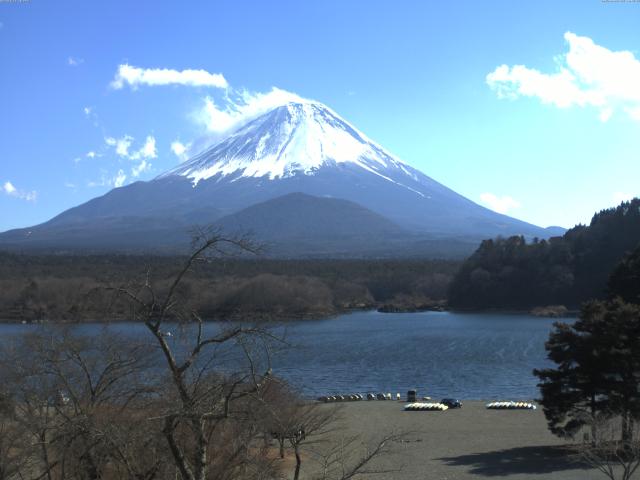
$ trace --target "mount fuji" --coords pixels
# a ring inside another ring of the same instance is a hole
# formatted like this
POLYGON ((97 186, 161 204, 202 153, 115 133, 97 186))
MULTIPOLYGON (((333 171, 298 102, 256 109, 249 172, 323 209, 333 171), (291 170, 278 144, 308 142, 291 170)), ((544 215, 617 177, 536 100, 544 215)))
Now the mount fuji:
POLYGON ((402 161, 371 140, 323 104, 311 101, 295 101, 278 106, 255 118, 189 160, 149 181, 132 183, 66 211, 41 225, 0 233, 0 246, 7 248, 100 251, 178 251, 188 246, 190 226, 213 224, 231 232, 253 232, 257 241, 266 241, 274 255, 297 256, 462 255, 470 252, 481 239, 503 235, 520 235, 545 238, 562 232, 542 228, 489 210, 458 194, 402 161))

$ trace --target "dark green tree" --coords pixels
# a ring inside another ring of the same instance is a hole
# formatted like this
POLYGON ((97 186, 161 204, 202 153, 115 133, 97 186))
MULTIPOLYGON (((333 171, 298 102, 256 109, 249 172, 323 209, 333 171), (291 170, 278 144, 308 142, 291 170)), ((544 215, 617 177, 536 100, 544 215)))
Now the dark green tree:
POLYGON ((608 294, 612 297, 621 297, 624 301, 629 303, 640 304, 640 246, 623 259, 613 271, 609 279, 608 286, 608 294))
POLYGON ((594 417, 598 411, 606 409, 608 398, 602 394, 604 390, 604 375, 594 355, 593 338, 590 331, 592 326, 590 321, 582 319, 571 325, 564 323, 556 323, 545 345, 549 358, 558 367, 539 370, 534 370, 534 374, 542 381, 538 384, 542 397, 540 401, 551 432, 561 437, 572 437, 594 417))
POLYGON ((630 440, 633 424, 640 416, 640 308, 617 299, 609 302, 592 301, 584 305, 579 319, 574 324, 556 323, 547 343, 548 358, 556 364, 556 368, 534 370, 534 374, 540 378, 541 402, 551 432, 562 437, 572 437, 585 426, 597 424, 594 420, 598 415, 619 415, 622 423, 622 441, 630 440))
MULTIPOLYGON (((476 251, 464 262, 452 281, 448 294, 449 304, 456 308, 473 309, 497 308, 508 309, 528 309, 538 306, 562 304, 569 307, 579 307, 583 302, 605 296, 610 273, 627 253, 637 247, 640 241, 640 199, 636 198, 617 207, 596 213, 589 226, 579 225, 569 230, 563 236, 540 241, 527 241, 522 237, 499 238, 482 242, 476 251)), ((637 288, 629 293, 636 298, 623 297, 626 301, 639 302, 637 295, 640 283, 637 274, 639 252, 627 265, 636 276, 626 276, 621 272, 620 277, 628 286, 637 288)))

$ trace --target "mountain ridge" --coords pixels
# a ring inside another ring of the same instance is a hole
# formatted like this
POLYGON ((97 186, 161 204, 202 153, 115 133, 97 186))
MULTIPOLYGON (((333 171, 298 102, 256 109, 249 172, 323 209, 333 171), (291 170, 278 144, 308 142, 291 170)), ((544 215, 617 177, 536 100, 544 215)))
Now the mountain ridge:
MULTIPOLYGON (((327 107, 317 102, 289 102, 260 115, 187 161, 147 182, 137 182, 112 190, 101 196, 61 213, 42 225, 0 233, 0 245, 47 246, 54 248, 77 248, 79 244, 100 244, 108 248, 104 237, 107 232, 115 249, 144 248, 144 234, 132 219, 139 218, 139 225, 148 225, 149 245, 158 244, 158 234, 164 236, 163 248, 186 248, 186 232, 191 225, 207 225, 257 204, 298 192, 314 197, 340 199, 355 204, 398 226, 411 244, 419 235, 429 239, 458 238, 476 242, 488 237, 517 235, 545 238, 557 233, 489 210, 460 195, 389 153, 327 107), (137 241, 126 243, 131 239, 126 229, 135 227, 137 241), (111 231, 105 232, 104 224, 111 224, 111 231)), ((393 250, 401 247, 394 233, 393 250)), ((336 248, 342 254, 347 254, 344 249, 336 248)))

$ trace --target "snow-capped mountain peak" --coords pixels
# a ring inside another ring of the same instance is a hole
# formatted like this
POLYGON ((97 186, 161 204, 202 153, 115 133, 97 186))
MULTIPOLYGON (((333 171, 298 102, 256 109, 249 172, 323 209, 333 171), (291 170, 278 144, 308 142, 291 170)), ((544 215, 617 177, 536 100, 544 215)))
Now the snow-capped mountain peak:
POLYGON ((161 177, 179 175, 191 179, 194 185, 201 181, 217 176, 223 177, 232 176, 228 180, 235 180, 245 177, 264 177, 271 180, 290 177, 301 174, 314 175, 320 168, 349 163, 395 183, 392 179, 400 172, 415 179, 415 174, 410 167, 375 143, 322 103, 311 101, 295 101, 276 107, 246 124, 221 141, 176 168, 165 173, 161 177))
POLYGON ((134 182, 61 213, 46 223, 0 235, 0 245, 90 249, 111 248, 129 250, 153 245, 161 251, 189 244, 189 231, 193 225, 212 225, 232 233, 257 232, 259 239, 280 244, 284 255, 348 255, 434 255, 469 254, 481 239, 498 236, 519 235, 548 237, 551 232, 483 208, 394 157, 328 108, 317 102, 288 98, 269 107, 219 142, 172 170, 149 182, 134 182))

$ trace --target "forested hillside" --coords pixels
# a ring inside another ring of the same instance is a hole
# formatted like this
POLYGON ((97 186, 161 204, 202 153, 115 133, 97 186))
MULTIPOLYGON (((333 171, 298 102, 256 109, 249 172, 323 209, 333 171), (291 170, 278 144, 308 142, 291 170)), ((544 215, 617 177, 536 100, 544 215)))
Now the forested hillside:
MULTIPOLYGON (((460 262, 433 260, 302 260, 232 259, 226 258, 198 265, 182 284, 191 306, 207 318, 297 318, 326 316, 354 309, 383 307, 394 310, 418 308, 444 302, 448 286, 460 262)), ((168 287, 170 280, 185 262, 183 257, 116 255, 23 255, 0 253, 0 320, 15 320, 82 321, 104 319, 126 319, 131 315, 125 303, 114 301, 114 293, 108 288, 144 282, 148 274, 155 286, 161 290, 168 287)))
POLYGON ((522 237, 499 238, 484 241, 472 256, 464 262, 449 288, 449 304, 454 307, 468 309, 499 308, 528 309, 536 306, 560 304, 575 308, 582 302, 594 298, 601 298, 606 295, 608 278, 613 269, 625 256, 640 244, 640 199, 636 198, 615 208, 604 210, 595 214, 589 226, 579 225, 568 231, 564 236, 528 242, 522 237))

